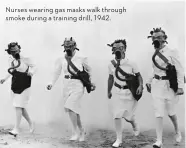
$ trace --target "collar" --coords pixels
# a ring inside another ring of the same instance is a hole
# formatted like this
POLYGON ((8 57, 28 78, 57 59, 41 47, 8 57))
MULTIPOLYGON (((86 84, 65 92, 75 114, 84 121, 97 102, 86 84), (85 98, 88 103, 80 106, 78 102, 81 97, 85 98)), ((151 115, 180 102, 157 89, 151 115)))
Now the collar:
MULTIPOLYGON (((77 57, 76 53, 77 54, 76 52, 73 57, 70 59, 72 60, 76 58, 77 57)), ((64 60, 65 58, 65 53, 64 55, 64 60)))
POLYGON ((161 51, 158 52, 163 53, 166 51, 167 51, 168 48, 165 44, 165 47, 159 50, 161 51))
POLYGON ((126 59, 122 59, 120 62, 120 64, 123 64, 127 62, 129 60, 125 58, 126 59))

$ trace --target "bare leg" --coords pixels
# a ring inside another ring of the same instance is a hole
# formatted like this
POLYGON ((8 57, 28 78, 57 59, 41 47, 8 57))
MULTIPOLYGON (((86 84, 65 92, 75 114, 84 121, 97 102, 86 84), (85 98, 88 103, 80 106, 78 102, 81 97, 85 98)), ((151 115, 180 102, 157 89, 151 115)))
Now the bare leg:
POLYGON ((133 117, 132 120, 127 120, 125 117, 125 120, 131 124, 133 129, 134 135, 137 136, 140 134, 139 128, 137 124, 135 119, 133 117))
POLYGON ((16 112, 16 118, 15 129, 18 130, 20 126, 22 114, 22 108, 18 107, 15 108, 16 112))
POLYGON ((125 118, 125 120, 131 124, 134 129, 136 127, 136 123, 134 119, 133 120, 129 120, 125 118))
POLYGON ((175 132, 178 133, 179 131, 178 123, 177 120, 177 116, 175 115, 171 116, 168 117, 171 119, 171 120, 175 129, 175 132))
POLYGON ((22 108, 18 107, 15 107, 16 119, 15 126, 13 130, 8 132, 10 133, 9 134, 16 136, 19 132, 19 128, 21 120, 22 114, 22 108))
POLYGON ((116 147, 117 147, 121 146, 122 140, 122 120, 117 118, 118 119, 114 119, 116 133, 117 139, 113 145, 111 146, 116 147))
POLYGON ((171 115, 173 116, 169 116, 169 117, 171 120, 175 129, 176 134, 175 139, 176 137, 176 142, 179 143, 181 142, 182 138, 180 130, 179 130, 177 116, 175 115, 171 115))
POLYGON ((156 129, 157 141, 158 141, 162 142, 162 138, 163 128, 163 118, 161 117, 157 117, 156 120, 156 129))
POLYGON ((22 114, 23 116, 27 121, 29 123, 30 133, 33 133, 34 131, 34 125, 31 119, 30 118, 28 113, 26 109, 24 107, 23 110, 22 114))
POLYGON ((74 135, 69 139, 71 140, 78 140, 79 137, 77 127, 77 114, 74 112, 70 110, 68 110, 69 117, 72 124, 73 131, 74 135))
POLYGON ((80 131, 82 131, 83 130, 81 121, 80 116, 81 115, 77 114, 77 125, 80 131))
POLYGON ((162 141, 163 126, 163 117, 156 117, 156 129, 157 141, 153 144, 153 148, 162 148, 162 144, 163 146, 162 141))
POLYGON ((85 139, 85 132, 82 126, 81 119, 80 120, 80 116, 81 115, 77 114, 77 124, 80 131, 80 136, 79 141, 84 141, 85 139))
POLYGON ((29 124, 30 127, 32 124, 32 122, 30 118, 26 109, 24 107, 23 110, 22 114, 25 119, 26 119, 29 124))

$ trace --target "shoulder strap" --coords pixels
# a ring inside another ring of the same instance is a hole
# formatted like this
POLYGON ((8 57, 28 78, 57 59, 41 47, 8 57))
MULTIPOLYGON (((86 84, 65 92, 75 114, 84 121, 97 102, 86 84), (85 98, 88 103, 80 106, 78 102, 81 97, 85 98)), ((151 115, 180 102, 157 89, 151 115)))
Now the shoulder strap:
POLYGON ((11 64, 12 67, 14 67, 14 61, 12 61, 11 64))
POLYGON ((70 69, 70 65, 72 68, 76 73, 80 71, 79 70, 72 62, 73 61, 67 61, 68 65, 67 66, 68 72, 73 75, 75 75, 70 69))
POLYGON ((111 62, 116 69, 117 64, 116 64, 115 60, 111 60, 111 62))
POLYGON ((29 65, 27 69, 25 72, 27 73, 29 70, 29 65))
POLYGON ((169 64, 169 62, 167 58, 161 53, 158 51, 157 52, 157 56, 163 60, 166 64, 169 64))
POLYGON ((129 74, 125 72, 116 64, 115 60, 112 60, 111 62, 114 66, 116 69, 116 71, 118 71, 124 76, 128 76, 129 74))

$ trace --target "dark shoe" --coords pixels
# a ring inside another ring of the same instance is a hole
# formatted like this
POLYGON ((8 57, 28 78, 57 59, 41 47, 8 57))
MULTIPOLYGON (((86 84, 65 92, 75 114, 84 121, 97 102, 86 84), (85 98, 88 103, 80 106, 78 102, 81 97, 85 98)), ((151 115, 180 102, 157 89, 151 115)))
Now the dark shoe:
POLYGON ((19 134, 18 130, 14 129, 8 132, 9 134, 14 136, 15 137, 19 134))

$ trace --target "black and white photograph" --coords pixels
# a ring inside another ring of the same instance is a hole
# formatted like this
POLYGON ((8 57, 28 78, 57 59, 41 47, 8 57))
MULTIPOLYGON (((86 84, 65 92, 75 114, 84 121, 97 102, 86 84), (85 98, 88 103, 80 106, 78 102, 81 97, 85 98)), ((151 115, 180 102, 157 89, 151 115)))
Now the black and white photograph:
POLYGON ((0 47, 0 148, 185 148, 185 85, 186 81, 185 74, 185 0, 179 0, 87 0, 1 0, 0 5, 0 32, 1 36, 0 47))

